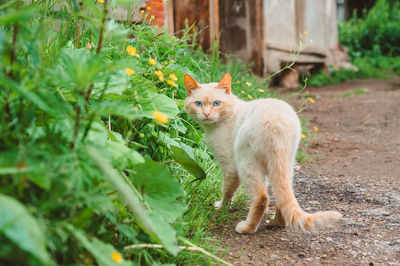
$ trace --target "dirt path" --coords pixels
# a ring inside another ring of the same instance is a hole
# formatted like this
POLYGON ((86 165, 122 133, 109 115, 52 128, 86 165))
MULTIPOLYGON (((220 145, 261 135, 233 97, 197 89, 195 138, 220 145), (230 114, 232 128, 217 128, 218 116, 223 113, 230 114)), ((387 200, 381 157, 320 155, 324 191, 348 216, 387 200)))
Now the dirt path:
MULTIPOLYGON (((309 127, 317 126, 319 130, 317 136, 307 151, 313 158, 313 162, 300 165, 294 178, 295 192, 301 206, 310 213, 319 210, 337 210, 345 214, 341 224, 330 230, 318 233, 303 233, 288 229, 267 228, 266 224, 269 218, 267 213, 257 233, 252 235, 238 235, 234 230, 237 220, 215 231, 215 237, 220 238, 226 247, 231 247, 224 258, 236 265, 319 264, 359 265, 390 264, 400 265, 400 77, 392 81, 380 81, 374 80, 354 81, 338 85, 318 88, 307 88, 316 100, 299 116, 309 118, 309 127)), ((269 210, 274 209, 273 201, 269 210)))

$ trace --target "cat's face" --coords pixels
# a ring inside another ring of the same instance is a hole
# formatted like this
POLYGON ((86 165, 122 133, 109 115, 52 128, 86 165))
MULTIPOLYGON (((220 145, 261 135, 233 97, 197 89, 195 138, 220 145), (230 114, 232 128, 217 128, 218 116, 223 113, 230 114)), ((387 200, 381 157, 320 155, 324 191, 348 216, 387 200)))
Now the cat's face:
POLYGON ((219 83, 198 84, 190 75, 186 74, 184 77, 185 85, 188 97, 185 100, 185 110, 193 119, 202 124, 208 124, 221 123, 232 115, 233 111, 233 107, 234 97, 231 93, 231 77, 228 72, 219 83))

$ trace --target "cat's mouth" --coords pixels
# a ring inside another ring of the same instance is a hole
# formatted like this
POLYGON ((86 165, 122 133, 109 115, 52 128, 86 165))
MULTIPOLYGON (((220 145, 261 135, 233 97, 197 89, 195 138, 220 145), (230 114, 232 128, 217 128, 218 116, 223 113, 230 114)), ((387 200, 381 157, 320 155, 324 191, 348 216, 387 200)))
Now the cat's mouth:
POLYGON ((214 123, 215 121, 213 119, 206 117, 207 118, 203 118, 201 121, 204 123, 211 124, 209 123, 214 123))

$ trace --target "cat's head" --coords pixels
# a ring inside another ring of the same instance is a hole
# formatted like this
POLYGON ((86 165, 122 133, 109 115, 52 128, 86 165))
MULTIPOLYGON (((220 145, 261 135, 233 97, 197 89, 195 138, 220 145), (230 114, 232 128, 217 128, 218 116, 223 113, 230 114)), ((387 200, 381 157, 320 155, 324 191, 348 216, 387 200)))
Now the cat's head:
POLYGON ((234 109, 234 102, 236 97, 231 92, 231 75, 227 72, 219 83, 198 84, 191 75, 185 74, 184 81, 188 96, 185 100, 185 110, 193 119, 202 124, 207 124, 222 123, 232 116, 234 109))

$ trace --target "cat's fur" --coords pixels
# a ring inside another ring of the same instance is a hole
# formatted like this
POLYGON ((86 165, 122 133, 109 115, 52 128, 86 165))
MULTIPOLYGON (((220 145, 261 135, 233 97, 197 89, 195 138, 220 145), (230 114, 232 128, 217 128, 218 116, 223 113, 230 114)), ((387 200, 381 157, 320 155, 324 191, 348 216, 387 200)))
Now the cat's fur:
POLYGON ((223 202, 230 203, 239 184, 243 184, 251 199, 251 204, 247 219, 237 224, 236 229, 237 233, 251 233, 255 232, 268 206, 267 184, 271 184, 277 203, 275 217, 270 224, 284 226, 290 226, 302 231, 316 231, 327 227, 342 217, 340 213, 333 211, 327 211, 310 214, 303 211, 300 207, 294 195, 292 184, 293 169, 295 162, 295 156, 300 139, 301 131, 301 126, 297 115, 290 105, 278 99, 260 99, 247 102, 239 99, 231 93, 231 77, 228 72, 219 83, 199 84, 190 76, 186 74, 184 80, 188 96, 185 100, 185 109, 190 116, 198 122, 204 128, 206 143, 215 155, 224 173, 223 182, 223 195, 222 200, 215 203, 215 208, 220 208, 223 202), (215 100, 221 101, 219 106, 212 106, 215 100), (201 107, 195 105, 195 101, 201 101, 201 107))

